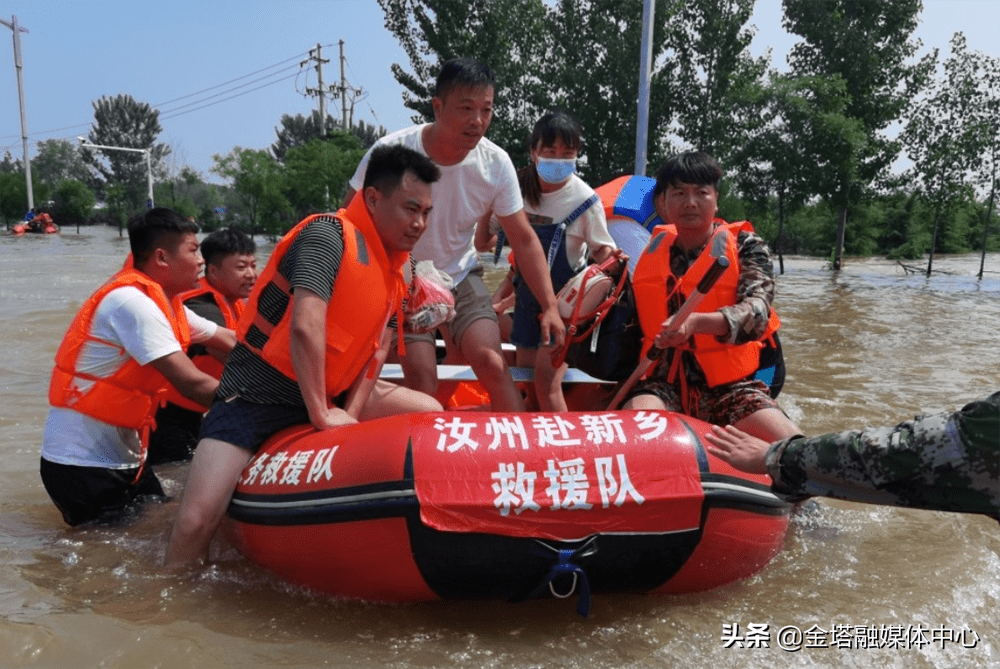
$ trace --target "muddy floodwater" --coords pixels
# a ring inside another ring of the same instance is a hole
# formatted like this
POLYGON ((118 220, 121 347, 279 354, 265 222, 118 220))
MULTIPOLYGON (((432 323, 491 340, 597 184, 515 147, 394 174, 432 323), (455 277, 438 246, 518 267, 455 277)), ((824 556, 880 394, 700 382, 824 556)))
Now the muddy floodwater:
MULTIPOLYGON (((49 501, 38 476, 39 450, 47 407, 47 386, 56 348, 80 303, 121 265, 129 246, 114 228, 87 228, 58 235, 0 236, 0 624, 0 667, 194 668, 312 667, 472 668, 813 667, 1000 668, 1000 524, 984 517, 895 509, 824 500, 794 518, 783 551, 755 577, 713 591, 682 596, 595 596, 587 620, 575 614, 573 599, 519 603, 443 602, 394 606, 319 596, 282 582, 223 546, 212 566, 185 577, 161 572, 158 566, 187 472, 186 464, 156 468, 173 500, 148 507, 129 525, 70 530, 49 501)), ((989 254, 985 279, 977 280, 979 255, 937 257, 930 279, 884 259, 848 259, 843 270, 833 274, 820 259, 788 257, 777 285, 788 375, 779 403, 806 433, 814 434, 870 424, 894 424, 921 412, 950 410, 1000 389, 1000 254, 989 254)), ((262 261, 274 245, 262 243, 262 261)))

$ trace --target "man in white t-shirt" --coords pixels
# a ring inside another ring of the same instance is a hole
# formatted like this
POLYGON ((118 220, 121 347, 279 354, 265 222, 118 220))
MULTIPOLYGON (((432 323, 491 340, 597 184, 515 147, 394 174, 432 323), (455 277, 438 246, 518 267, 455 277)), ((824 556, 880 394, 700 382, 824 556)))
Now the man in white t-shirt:
MULTIPOLYGON (((520 272, 543 308, 540 318, 542 340, 561 346, 565 335, 543 250, 526 217, 513 164, 505 151, 484 137, 492 118, 495 78, 490 67, 469 59, 455 59, 445 62, 436 83, 436 94, 432 101, 436 121, 392 133, 375 144, 402 144, 430 157, 443 173, 433 190, 433 208, 429 216, 427 229, 412 253, 415 260, 432 260, 437 268, 448 273, 455 282, 456 316, 448 327, 447 347, 457 347, 489 394, 495 411, 524 411, 524 403, 503 357, 497 318, 491 304, 491 296, 484 283, 473 238, 479 220, 494 213, 517 257, 520 272)), ((432 395, 437 391, 436 351, 433 335, 406 335, 406 354, 401 361, 408 386, 432 395)), ((362 184, 370 151, 357 167, 344 202, 346 207, 362 184)))
POLYGON ((209 405, 219 381, 199 370, 183 351, 187 343, 200 343, 224 357, 236 342, 233 332, 199 316, 184 307, 177 296, 197 285, 203 262, 198 249, 197 226, 170 209, 156 208, 131 218, 128 225, 132 259, 82 305, 58 351, 49 394, 51 408, 46 423, 41 454, 41 476, 46 489, 70 526, 108 517, 127 509, 140 495, 164 495, 160 483, 144 464, 145 444, 153 415, 169 383, 188 398, 209 405))

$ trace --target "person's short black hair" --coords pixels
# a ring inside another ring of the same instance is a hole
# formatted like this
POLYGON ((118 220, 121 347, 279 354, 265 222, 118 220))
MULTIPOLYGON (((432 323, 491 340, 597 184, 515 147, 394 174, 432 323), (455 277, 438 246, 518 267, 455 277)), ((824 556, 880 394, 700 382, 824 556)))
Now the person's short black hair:
POLYGON ((667 159, 657 172, 653 196, 657 197, 669 187, 681 184, 712 185, 718 191, 723 172, 716 160, 710 155, 701 151, 690 151, 674 155, 667 159))
POLYGON ((219 264, 227 257, 231 255, 254 255, 256 251, 256 244, 251 236, 236 227, 227 227, 212 232, 202 240, 200 250, 206 264, 219 264))
POLYGON ((410 171, 422 182, 432 184, 440 178, 440 170, 428 157, 414 150, 398 144, 379 146, 372 150, 366 170, 362 190, 372 186, 385 195, 391 195, 400 184, 405 173, 410 171))
POLYGON ((583 145, 583 132, 580 123, 574 118, 564 111, 556 110, 544 114, 535 124, 528 140, 528 151, 535 149, 540 143, 542 147, 552 146, 557 138, 568 148, 580 151, 583 145))
POLYGON ((163 207, 156 207, 131 217, 127 223, 130 246, 134 264, 139 265, 147 262, 156 248, 165 248, 172 252, 176 250, 183 236, 188 233, 197 233, 199 229, 197 224, 171 209, 163 207))
POLYGON ((464 87, 476 89, 481 88, 495 88, 495 76, 493 70, 487 65, 471 58, 453 58, 444 63, 436 81, 435 96, 443 100, 455 88, 464 87))
MULTIPOLYGON (((558 138, 565 147, 575 150, 579 154, 583 145, 582 125, 565 111, 553 110, 540 117, 529 136, 527 146, 529 153, 539 146, 543 148, 552 146, 558 138)), ((529 161, 529 164, 518 172, 518 179, 523 199, 529 204, 536 208, 540 206, 542 194, 537 169, 533 161, 529 161)))

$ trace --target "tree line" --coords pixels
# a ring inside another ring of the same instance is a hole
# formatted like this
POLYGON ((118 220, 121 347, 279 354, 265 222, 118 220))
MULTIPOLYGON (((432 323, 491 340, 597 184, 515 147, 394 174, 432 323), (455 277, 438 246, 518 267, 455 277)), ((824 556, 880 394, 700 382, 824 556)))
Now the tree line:
MULTIPOLYGON (((360 122, 347 133, 336 129, 340 125, 328 114, 325 124, 320 123, 318 111, 307 117, 283 115, 276 129, 276 143, 265 149, 233 148, 227 155, 214 155, 212 171, 227 182, 223 185, 210 183, 172 151, 171 147, 156 141, 161 131, 158 110, 125 94, 94 101, 94 122, 85 142, 89 144, 149 150, 154 183, 153 198, 156 205, 173 208, 183 215, 195 218, 206 232, 224 225, 236 225, 249 232, 278 236, 307 214, 337 208, 347 189, 347 182, 365 151, 386 131, 360 122)), ((37 211, 48 210, 59 224, 106 223, 122 226, 129 215, 146 207, 148 184, 146 157, 140 153, 85 148, 85 143, 58 139, 39 142, 36 156, 32 160, 32 186, 37 211)), ((23 165, 7 151, 0 162, 0 213, 8 227, 24 218, 27 198, 23 165)))
MULTIPOLYGON (((700 149, 716 155, 726 171, 719 213, 730 220, 748 218, 777 251, 826 256, 839 267, 841 253, 916 258, 929 253, 1000 248, 994 207, 1000 146, 1000 59, 968 49, 961 32, 953 36, 948 56, 934 51, 918 59, 919 43, 912 38, 922 7, 922 0, 782 0, 784 29, 799 39, 789 52, 787 72, 773 69, 769 54, 751 55, 753 0, 655 0, 648 138, 648 173, 677 150, 700 149), (905 150, 913 165, 902 174, 893 169, 905 150)), ((441 63, 454 56, 474 57, 493 66, 498 78, 490 139, 509 151, 517 167, 528 162, 526 138, 537 117, 553 109, 564 109, 579 119, 586 133, 580 175, 595 186, 634 169, 642 0, 380 0, 386 26, 402 46, 409 62, 391 66, 414 122, 432 121, 433 83, 441 63)), ((156 159, 156 201, 211 222, 224 215, 254 230, 278 234, 307 213, 336 207, 362 151, 384 132, 362 124, 343 134, 331 117, 283 116, 273 146, 257 149, 238 147, 214 158, 213 172, 227 181, 224 187, 211 186, 171 156, 169 147, 156 144, 158 112, 125 96, 96 101, 92 143, 149 148, 156 159)), ((60 183, 79 181, 119 211, 144 201, 143 157, 136 154, 83 155, 85 178, 76 166, 35 168, 35 163, 65 165, 57 157, 73 153, 56 140, 41 143, 33 168, 56 195, 60 183)), ((71 201, 72 188, 55 201, 71 201)))
MULTIPOLYGON (((787 73, 771 68, 770 53, 755 58, 751 53, 753 0, 655 0, 648 138, 649 172, 677 150, 698 149, 713 153, 727 171, 720 211, 728 219, 750 218, 772 244, 790 252, 831 256, 837 267, 840 249, 856 255, 886 254, 913 259, 931 251, 963 252, 982 247, 992 222, 1000 133, 1000 61, 968 49, 960 32, 953 37, 950 56, 941 64, 937 50, 918 60, 919 44, 911 38, 922 8, 921 0, 783 0, 783 28, 800 39, 791 50, 787 73), (905 148, 914 166, 899 176, 891 170, 905 148)), ((526 137, 536 118, 555 107, 569 111, 583 124, 585 135, 583 177, 594 186, 633 170, 639 77, 642 0, 512 0, 380 0, 388 27, 403 47, 409 62, 392 66, 415 121, 431 121, 430 99, 439 63, 454 56, 470 56, 490 64, 497 71, 496 116, 489 135, 521 165, 527 163, 526 137)))

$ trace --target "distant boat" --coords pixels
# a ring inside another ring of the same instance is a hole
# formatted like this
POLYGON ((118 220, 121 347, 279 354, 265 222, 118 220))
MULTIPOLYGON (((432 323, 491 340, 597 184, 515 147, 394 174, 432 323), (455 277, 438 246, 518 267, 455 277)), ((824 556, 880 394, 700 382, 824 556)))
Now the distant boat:
POLYGON ((28 233, 45 234, 54 234, 59 232, 59 228, 48 214, 43 213, 35 216, 29 220, 19 223, 12 228, 12 234, 21 235, 28 233))

